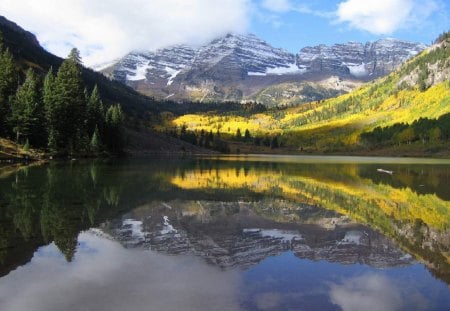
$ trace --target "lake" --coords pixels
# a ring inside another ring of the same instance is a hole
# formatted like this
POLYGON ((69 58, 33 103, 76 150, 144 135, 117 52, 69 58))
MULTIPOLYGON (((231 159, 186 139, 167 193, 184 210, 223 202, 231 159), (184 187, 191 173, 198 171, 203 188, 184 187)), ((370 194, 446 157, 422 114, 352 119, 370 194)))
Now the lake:
POLYGON ((450 160, 334 157, 268 156, 222 156, 175 159, 138 159, 59 162, 17 168, 0 166, 0 311, 105 310, 446 310, 450 310, 450 160))

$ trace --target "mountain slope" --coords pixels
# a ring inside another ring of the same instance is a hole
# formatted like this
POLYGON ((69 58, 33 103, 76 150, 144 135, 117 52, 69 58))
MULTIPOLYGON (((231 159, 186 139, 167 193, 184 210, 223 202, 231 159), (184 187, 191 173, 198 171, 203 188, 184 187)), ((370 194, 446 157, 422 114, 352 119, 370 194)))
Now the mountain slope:
POLYGON ((416 55, 426 48, 426 45, 388 38, 364 44, 357 42, 351 42, 344 44, 336 44, 332 46, 321 45, 313 47, 306 47, 300 50, 297 59, 299 67, 312 72, 331 72, 337 75, 350 75, 363 80, 369 80, 386 75, 392 71, 410 57, 416 55))
MULTIPOLYGON (((156 133, 150 129, 153 123, 161 111, 168 111, 175 113, 192 109, 196 110, 199 106, 191 104, 182 105, 172 102, 161 102, 141 94, 129 87, 117 81, 112 81, 103 75, 88 68, 81 67, 82 80, 90 93, 96 84, 106 109, 112 104, 120 104, 126 115, 126 150, 135 153, 168 153, 191 152, 201 153, 205 151, 179 140, 170 138, 163 134, 156 133)), ((0 15, 0 35, 3 39, 4 45, 11 53, 15 64, 19 70, 22 81, 27 70, 32 67, 39 75, 43 76, 52 68, 56 72, 64 60, 48 52, 42 48, 34 35, 0 15)), ((9 159, 20 156, 15 152, 10 152, 11 141, 4 139, 0 141, 0 149, 6 149, 0 157, 9 159)), ((38 157, 21 151, 21 157, 38 157)))
MULTIPOLYGON (((34 35, 0 15, 0 31, 3 36, 5 44, 13 55, 17 63, 24 72, 27 68, 31 67, 39 72, 44 74, 52 67, 57 70, 64 60, 48 52, 42 48, 34 35)), ((94 85, 98 85, 103 100, 109 104, 116 103, 120 103, 126 112, 130 115, 138 117, 142 115, 145 111, 159 111, 159 103, 150 98, 143 96, 132 89, 116 81, 112 81, 103 75, 88 68, 83 68, 83 79, 90 90, 93 89, 94 85)))
MULTIPOLYGON (((175 119, 174 124, 179 126, 185 124, 189 130, 208 130, 229 129, 225 133, 234 135, 239 127, 242 132, 247 129, 251 132, 252 136, 279 135, 284 145, 314 151, 323 151, 327 150, 344 151, 363 148, 360 138, 360 134, 372 130, 377 127, 390 126, 400 122, 410 123, 421 118, 435 119, 450 112, 450 41, 448 38, 436 44, 409 61, 388 76, 367 84, 357 90, 342 96, 289 109, 244 117, 238 116, 226 119, 214 116, 188 115, 175 119)), ((440 128, 440 140, 445 144, 448 137, 444 128, 440 128)), ((416 133, 407 144, 409 145, 420 133, 416 133)))
POLYGON ((337 44, 333 46, 306 47, 296 55, 281 49, 272 47, 266 42, 251 34, 243 35, 229 34, 200 47, 181 45, 150 52, 134 51, 110 66, 100 68, 106 75, 131 86, 142 93, 164 98, 179 99, 189 99, 201 101, 244 100, 243 99, 257 100, 269 106, 274 105, 273 101, 261 99, 257 94, 272 86, 283 89, 284 83, 295 83, 298 88, 305 82, 310 82, 310 86, 316 83, 318 88, 309 96, 307 92, 299 97, 301 102, 317 99, 321 99, 342 93, 342 89, 329 86, 324 95, 322 81, 332 77, 338 77, 355 86, 359 85, 354 81, 366 81, 387 74, 407 59, 423 50, 426 46, 422 44, 390 39, 381 40, 364 44, 358 43, 337 44))

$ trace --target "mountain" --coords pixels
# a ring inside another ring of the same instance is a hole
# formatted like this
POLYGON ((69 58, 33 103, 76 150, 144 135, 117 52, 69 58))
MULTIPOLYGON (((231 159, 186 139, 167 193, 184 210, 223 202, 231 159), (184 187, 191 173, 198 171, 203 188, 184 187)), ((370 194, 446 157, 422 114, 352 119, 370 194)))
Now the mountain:
MULTIPOLYGON (((126 130, 126 150, 132 153, 171 153, 190 152, 203 153, 203 149, 196 148, 192 145, 149 129, 161 111, 168 111, 177 114, 192 110, 206 111, 200 105, 190 104, 181 105, 174 102, 167 101, 163 102, 139 93, 122 83, 109 79, 102 74, 82 66, 81 73, 84 84, 89 92, 93 90, 94 86, 98 86, 99 94, 107 109, 110 105, 120 104, 126 116, 125 124, 126 130)), ((11 54, 19 73, 19 83, 23 82, 27 69, 32 68, 41 78, 52 68, 55 73, 62 63, 63 59, 48 52, 42 47, 34 34, 25 30, 18 25, 0 15, 0 37, 11 54)), ((15 157, 18 152, 10 152, 14 143, 5 138, 12 138, 9 134, 9 137, 3 137, 0 141, 0 149, 5 149, 0 153, 0 157, 9 159, 15 157)), ((22 156, 29 156, 37 153, 31 152, 22 152, 22 156)))
POLYGON ((310 72, 325 73, 341 76, 349 75, 364 80, 371 80, 388 74, 410 57, 415 56, 427 47, 423 44, 393 39, 389 38, 363 44, 359 42, 351 42, 343 44, 336 44, 331 46, 323 45, 302 48, 297 56, 297 63, 299 67, 310 72))
POLYGON ((426 46, 422 44, 392 39, 379 40, 375 42, 338 44, 331 46, 304 47, 298 54, 290 53, 282 49, 273 47, 253 34, 242 35, 229 34, 199 47, 179 45, 161 49, 152 52, 136 51, 130 53, 115 63, 96 68, 109 77, 127 84, 142 93, 163 98, 180 99, 189 99, 202 101, 241 100, 257 100, 269 106, 274 105, 272 101, 257 96, 267 88, 277 86, 284 90, 284 83, 294 83, 297 88, 307 88, 309 92, 300 92, 305 101, 317 100, 341 94, 348 90, 339 86, 329 85, 325 81, 332 77, 354 88, 362 81, 367 81, 387 74, 407 59, 423 50, 426 46))
MULTIPOLYGON (((0 33, 2 34, 5 45, 9 49, 22 72, 24 72, 31 67, 41 74, 46 74, 52 66, 55 71, 61 64, 63 59, 48 52, 41 46, 34 34, 23 29, 18 25, 2 16, 0 16, 0 33)), ((83 66, 82 73, 84 82, 90 90, 93 89, 94 85, 98 85, 102 98, 107 104, 120 103, 125 112, 130 116, 140 117, 146 111, 151 111, 155 112, 159 110, 159 103, 153 99, 144 96, 138 93, 131 88, 126 86, 119 82, 110 80, 103 75, 83 66)))
MULTIPOLYGON (((291 108, 250 115, 229 117, 214 115, 190 114, 175 119, 171 124, 177 126, 187 125, 187 131, 216 131, 221 128, 221 133, 229 135, 232 140, 238 129, 242 132, 248 130, 251 136, 259 139, 252 140, 256 147, 266 137, 276 137, 282 145, 291 148, 289 152, 299 152, 303 151, 314 152, 332 151, 346 152, 355 151, 372 153, 382 146, 390 155, 419 155, 439 153, 443 156, 449 154, 448 144, 450 137, 450 85, 448 77, 450 76, 450 38, 445 38, 403 64, 388 75, 366 84, 347 94, 325 100, 317 101, 291 108)), ((243 146, 236 146, 241 152, 243 146)), ((272 93, 283 92, 275 89, 272 93)))

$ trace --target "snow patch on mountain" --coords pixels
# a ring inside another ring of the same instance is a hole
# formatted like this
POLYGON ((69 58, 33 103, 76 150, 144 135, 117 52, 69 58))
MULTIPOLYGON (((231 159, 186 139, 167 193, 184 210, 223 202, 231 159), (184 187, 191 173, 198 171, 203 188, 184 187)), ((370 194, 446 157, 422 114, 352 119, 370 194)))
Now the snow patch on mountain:
POLYGON ((248 72, 248 74, 247 72, 248 76, 265 76, 268 74, 265 72, 248 72))
POLYGON ((294 62, 287 67, 282 67, 268 68, 266 71, 267 74, 283 75, 284 74, 295 74, 302 73, 302 72, 297 66, 294 62))
POLYGON ((356 64, 346 63, 348 64, 344 64, 349 68, 350 74, 356 77, 363 77, 368 75, 368 73, 366 69, 366 63, 356 64))
POLYGON ((173 79, 181 72, 181 69, 179 70, 174 69, 169 67, 165 67, 165 71, 171 76, 168 79, 167 84, 168 86, 172 84, 173 83, 173 79))
POLYGON ((274 76, 286 77, 286 80, 313 81, 316 77, 323 78, 334 76, 347 80, 367 81, 386 75, 406 60, 422 51, 426 45, 389 38, 367 43, 351 42, 329 46, 323 45, 302 48, 297 55, 280 48, 273 47, 254 35, 229 34, 199 47, 195 46, 177 45, 152 51, 134 51, 106 69, 104 65, 97 68, 104 68, 103 72, 110 77, 135 87, 139 86, 139 91, 152 93, 163 98, 171 94, 175 100, 192 96, 204 96, 195 99, 202 100, 210 94, 212 98, 234 98, 238 100, 244 99, 260 89, 274 83, 279 83, 280 79, 274 76), (258 79, 246 79, 253 76, 260 78, 258 79))

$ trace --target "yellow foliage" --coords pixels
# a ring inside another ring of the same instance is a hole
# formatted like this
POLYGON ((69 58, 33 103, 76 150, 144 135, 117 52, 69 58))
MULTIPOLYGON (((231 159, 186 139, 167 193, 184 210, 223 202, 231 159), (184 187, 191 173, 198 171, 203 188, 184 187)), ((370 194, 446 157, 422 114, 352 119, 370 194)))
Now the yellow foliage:
POLYGON ((442 200, 434 194, 420 195, 408 188, 399 189, 386 185, 373 183, 369 180, 359 178, 356 171, 348 171, 352 178, 347 181, 335 181, 332 176, 324 177, 316 177, 293 175, 286 175, 279 171, 267 171, 228 168, 224 169, 204 170, 192 170, 176 176, 171 179, 172 184, 184 189, 248 189, 258 193, 276 193, 284 197, 295 201, 307 199, 309 203, 318 205, 350 216, 361 221, 368 221, 362 216, 372 213, 383 215, 387 219, 412 222, 419 218, 429 226, 440 229, 450 228, 450 202, 442 200), (355 209, 359 209, 358 213, 355 209))
POLYGON ((249 117, 235 116, 225 116, 205 114, 191 114, 182 116, 173 120, 173 125, 180 127, 185 124, 188 130, 197 131, 201 130, 225 133, 234 135, 239 128, 243 133, 247 128, 252 135, 277 134, 286 134, 288 144, 295 146, 301 144, 294 138, 304 136, 315 137, 315 143, 319 146, 328 146, 332 137, 345 145, 353 145, 357 143, 359 134, 364 131, 369 131, 378 126, 387 126, 400 122, 411 123, 421 117, 430 118, 436 118, 450 111, 450 85, 448 81, 440 83, 422 92, 416 89, 404 90, 393 92, 395 79, 383 78, 374 83, 362 87, 349 94, 326 100, 320 103, 305 104, 301 106, 284 110, 281 118, 275 118, 274 112, 258 113, 249 117))

